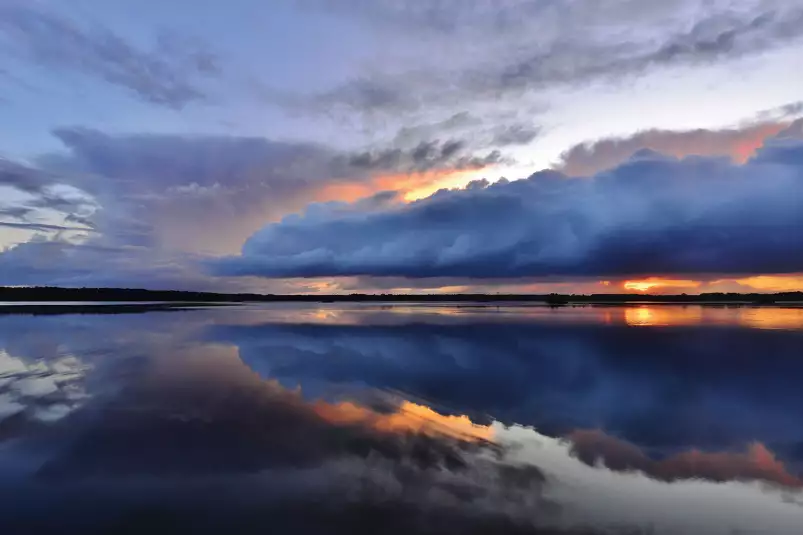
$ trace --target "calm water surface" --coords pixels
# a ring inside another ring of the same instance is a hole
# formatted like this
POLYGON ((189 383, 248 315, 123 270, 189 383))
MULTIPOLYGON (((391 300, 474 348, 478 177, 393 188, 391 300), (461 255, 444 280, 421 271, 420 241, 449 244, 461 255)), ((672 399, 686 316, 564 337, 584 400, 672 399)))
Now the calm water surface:
POLYGON ((0 315, 0 530, 5 533, 533 533, 800 534, 803 527, 803 309, 687 306, 575 307, 435 305, 276 305, 120 314, 0 315))

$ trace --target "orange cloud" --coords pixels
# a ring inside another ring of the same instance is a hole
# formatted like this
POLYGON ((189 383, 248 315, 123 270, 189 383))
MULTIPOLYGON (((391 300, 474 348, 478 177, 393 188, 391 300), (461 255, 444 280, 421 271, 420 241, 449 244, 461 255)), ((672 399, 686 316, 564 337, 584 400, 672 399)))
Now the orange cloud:
POLYGON ((473 169, 463 170, 447 169, 421 172, 378 175, 367 181, 358 181, 330 184, 318 191, 314 200, 321 202, 333 200, 353 202, 381 191, 398 191, 402 193, 404 200, 410 202, 427 197, 441 189, 462 188, 471 181, 481 176, 482 169, 473 169))
POLYGON ((799 291, 803 290, 803 275, 796 274, 794 275, 763 275, 734 280, 735 283, 763 292, 784 292, 799 291))
POLYGON ((752 292, 784 292, 803 291, 803 274, 790 274, 786 275, 760 275, 743 278, 721 279, 710 281, 681 280, 665 279, 658 277, 649 277, 645 279, 631 280, 622 282, 622 288, 627 291, 664 293, 669 292, 752 292))

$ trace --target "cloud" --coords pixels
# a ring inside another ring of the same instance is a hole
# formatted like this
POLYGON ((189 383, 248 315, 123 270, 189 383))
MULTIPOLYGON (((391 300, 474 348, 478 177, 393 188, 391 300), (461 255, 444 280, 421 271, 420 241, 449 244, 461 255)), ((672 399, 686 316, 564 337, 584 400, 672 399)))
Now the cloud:
MULTIPOLYGON (((104 380, 103 399, 86 398, 87 405, 63 420, 48 422, 44 433, 17 425, 13 450, 6 452, 0 470, 17 460, 17 451, 37 455, 36 463, 19 462, 8 484, 0 485, 0 496, 15 492, 14 508, 7 499, 0 500, 4 529, 12 519, 26 525, 38 525, 29 516, 48 509, 53 517, 62 505, 68 504, 57 520, 63 530, 91 520, 93 527, 102 526, 157 504, 184 526, 197 526, 184 511, 187 504, 208 503, 216 522, 247 516, 247 533, 264 531, 266 523, 289 522, 309 526, 310 515, 324 515, 329 531, 353 533, 352 515, 364 521, 365 511, 377 511, 381 525, 396 516, 385 511, 400 508, 417 519, 413 524, 450 521, 447 525, 487 525, 487 532, 498 533, 511 523, 511 515, 542 520, 548 502, 540 494, 545 481, 538 467, 507 464, 494 457, 494 445, 459 434, 437 432, 444 425, 456 425, 462 432, 467 422, 440 415, 429 409, 366 392, 375 405, 304 400, 299 391, 287 390, 271 380, 262 380, 241 363, 234 347, 200 344, 159 335, 150 327, 143 331, 127 322, 104 341, 122 342, 124 354, 130 354, 132 334, 137 338, 135 358, 121 358, 117 352, 102 353, 103 366, 91 370, 90 386, 104 380), (105 514, 92 516, 84 506, 101 503, 105 514), (132 437, 146 437, 153 448, 140 448, 132 437), (186 455, 189 444, 195 453, 186 455)), ((49 341, 63 348, 66 337, 85 338, 85 328, 69 319, 49 341)), ((16 358, 9 371, 24 374, 25 362, 16 358)), ((96 358, 99 354, 96 337, 85 349, 96 358)), ((115 328, 115 322, 104 317, 100 323, 115 328)), ((205 518, 201 531, 205 533, 211 519, 205 518)))
POLYGON ((587 464, 594 466, 600 461, 607 467, 614 470, 627 471, 636 470, 665 481, 674 481, 682 479, 703 479, 720 482, 729 481, 747 481, 754 480, 767 481, 791 487, 803 487, 803 480, 789 472, 782 462, 776 459, 775 455, 761 443, 752 443, 746 453, 722 452, 707 452, 696 450, 682 452, 657 461, 650 458, 636 445, 609 435, 599 430, 579 430, 573 432, 567 437, 571 444, 572 453, 587 464))
POLYGON ((23 206, 2 206, 0 209, 0 216, 8 217, 14 219, 23 220, 33 209, 23 206))
POLYGON ((744 163, 768 140, 789 129, 792 123, 786 122, 762 122, 745 127, 719 130, 710 130, 702 129, 683 131, 649 130, 637 133, 629 137, 604 139, 575 145, 563 153, 557 169, 571 176, 588 176, 619 165, 643 148, 680 158, 693 155, 702 156, 728 156, 740 163, 744 163))
MULTIPOLYGON (((42 231, 72 231, 83 232, 92 231, 92 228, 74 226, 56 225, 43 223, 23 222, 18 222, 0 221, 0 226, 25 230, 42 231)), ((0 210, 0 215, 4 214, 2 210, 0 210)))
POLYGON ((327 186, 356 180, 337 171, 334 161, 338 152, 313 144, 270 141, 262 138, 164 135, 109 135, 99 131, 81 128, 61 128, 53 133, 67 148, 67 153, 40 158, 43 167, 70 177, 71 184, 91 194, 103 208, 92 220, 114 245, 147 245, 177 250, 218 252, 237 248, 247 236, 266 221, 302 205, 324 194, 327 186))
MULTIPOLYGON (((49 238, 22 244, 11 254, 3 254, 3 280, 10 284, 135 285, 164 288, 169 282, 185 289, 192 283, 214 288, 213 278, 197 271, 197 255, 235 254, 247 238, 267 222, 302 209, 311 202, 341 199, 354 200, 386 190, 416 190, 450 174, 488 167, 506 159, 497 150, 476 150, 460 139, 407 142, 358 154, 311 143, 277 141, 253 137, 157 135, 142 134, 112 135, 91 128, 57 128, 53 133, 66 150, 36 157, 35 166, 0 160, 0 185, 12 188, 19 194, 0 207, 1 226, 46 234, 49 238), (80 245, 62 234, 84 232, 80 245)), ((377 209, 402 196, 386 192, 359 204, 365 209, 377 209)), ((245 281, 218 282, 218 289, 242 290, 245 281)))
POLYGON ((118 244, 129 237, 129 244, 153 244, 193 252, 232 252, 238 249, 247 237, 267 222, 298 210, 313 201, 326 201, 343 196, 349 199, 372 194, 391 185, 376 178, 382 176, 481 168, 503 161, 504 157, 496 150, 477 155, 458 140, 420 142, 414 145, 352 154, 314 143, 274 141, 262 138, 210 136, 148 135, 112 135, 86 128, 60 128, 53 133, 67 148, 66 154, 49 156, 40 160, 41 165, 54 173, 69 174, 70 184, 91 194, 105 209, 92 219, 100 230, 119 233, 118 244), (349 196, 352 189, 360 194, 349 196))
POLYGON ((377 151, 367 151, 352 155, 347 161, 349 166, 361 170, 385 173, 422 173, 434 170, 463 170, 472 169, 477 170, 501 163, 506 160, 499 150, 493 150, 482 156, 477 156, 470 154, 464 141, 455 139, 444 141, 423 141, 409 149, 394 148, 377 151))
POLYGON ((494 131, 494 136, 491 143, 495 146, 527 145, 537 138, 541 132, 540 128, 524 124, 517 124, 517 125, 497 127, 494 131))
POLYGON ((88 221, 87 217, 97 209, 91 198, 74 188, 63 187, 64 178, 56 174, 10 161, 0 159, 0 187, 10 188, 13 193, 0 208, 0 218, 12 220, 0 220, 0 226, 36 232, 84 231, 91 230, 90 226, 85 225, 88 221), (68 224, 78 222, 77 228, 68 224))
POLYGON ((47 186, 55 184, 56 178, 40 171, 12 161, 4 159, 0 159, 0 186, 5 186, 13 188, 25 193, 37 195, 44 195, 47 186))
MULTIPOLYGON (((409 404, 383 404, 388 395, 362 391, 363 384, 382 386, 375 371, 385 368, 385 379, 417 381, 441 397, 470 400, 489 408, 488 399, 504 399, 530 422, 546 415, 602 420, 616 429, 649 426, 660 435, 639 435, 637 448, 673 458, 661 438, 688 450, 688 442, 713 437, 736 444, 721 428, 738 428, 742 438, 757 431, 781 433, 796 446, 800 435, 799 334, 713 327, 704 333, 705 343, 685 329, 644 330, 576 324, 543 323, 519 314, 500 321, 499 312, 463 313, 433 320, 432 311, 420 311, 428 318, 361 307, 349 312, 370 317, 346 327, 255 324, 268 313, 286 323, 288 310, 263 310, 254 316, 217 309, 174 314, 93 317, 87 330, 87 318, 0 318, 0 346, 35 361, 69 351, 94 364, 85 381, 90 398, 66 418, 34 428, 4 428, 0 520, 5 531, 80 531, 88 526, 108 532, 130 525, 157 530, 168 524, 183 531, 263 533, 280 526, 296 533, 441 533, 590 533, 588 525, 607 533, 669 532, 726 534, 735 530, 797 534, 800 524, 799 492, 759 484, 709 479, 707 458, 699 478, 665 481, 645 473, 622 472, 582 463, 571 451, 572 443, 531 428, 491 426, 497 444, 492 448, 416 433, 418 417, 455 421, 421 407, 398 427, 395 420, 409 404), (290 364, 306 366, 289 378, 329 377, 333 370, 352 371, 336 394, 355 403, 326 402, 303 386, 283 389, 272 377, 272 371, 287 372, 290 364), (226 327, 229 321, 243 328, 237 340, 259 337, 264 345, 249 348, 245 360, 266 374, 261 378, 241 362, 235 345, 210 342, 209 331, 226 327), (396 331, 377 325, 390 315, 400 323, 396 331), (528 395, 533 404, 525 405, 511 393, 528 395), (662 408, 679 417, 677 422, 656 411, 662 408), (776 351, 754 358, 769 343, 776 351), (609 420, 611 410, 621 411, 619 419, 609 420), (656 351, 644 354, 645 339, 656 351), (788 416, 789 427, 775 419, 788 416), (712 423, 711 410, 722 412, 712 423), (759 406, 739 404, 748 398, 759 406)), ((740 457, 764 466, 768 450, 755 447, 746 454, 719 453, 727 462, 740 457)), ((27 360, 19 355, 15 362, 0 360, 0 369, 22 373, 27 360)), ((706 451, 725 452, 725 447, 706 447, 706 451)), ((601 315, 612 310, 585 309, 601 315)))
POLYGON ((336 5, 312 0, 306 3, 371 24, 383 24, 388 33, 382 37, 392 45, 398 40, 406 43, 407 54, 400 57, 389 52, 364 72, 358 72, 348 82, 306 100, 309 110, 330 110, 341 107, 374 113, 418 112, 421 108, 448 107, 454 102, 499 102, 500 97, 520 97, 525 93, 561 86, 573 86, 596 81, 615 82, 663 68, 724 62, 789 45, 800 38, 803 10, 789 2, 778 0, 768 2, 750 1, 736 9, 726 4, 703 3, 697 0, 674 0, 659 3, 622 0, 607 3, 604 10, 592 1, 562 2, 507 1, 490 3, 479 0, 463 2, 448 0, 431 4, 412 1, 340 2, 336 5), (410 35, 419 39, 411 43, 410 35))
POLYGON ((0 6, 0 36, 5 38, 6 58, 14 60, 20 58, 37 63, 44 68, 69 70, 100 79, 125 89, 148 102, 177 109, 183 108, 188 103, 206 98, 202 83, 203 79, 218 75, 219 68, 216 57, 202 47, 169 34, 162 34, 151 50, 138 47, 110 29, 98 25, 82 24, 52 11, 44 11, 40 5, 12 0, 0 6))
POLYGON ((61 419, 81 407, 89 397, 84 384, 86 374, 89 368, 78 357, 61 355, 57 358, 47 361, 39 359, 30 363, 10 355, 4 350, 0 348, 0 423, 9 418, 24 418, 38 421, 51 422, 61 419))
POLYGON ((539 172, 527 179, 441 192, 415 203, 370 211, 354 206, 317 204, 309 207, 305 213, 268 225, 248 239, 240 256, 227 258, 211 266, 219 274, 273 277, 372 276, 501 278, 562 276, 577 277, 689 274, 793 273, 803 271, 800 228, 803 223, 803 143, 787 138, 770 141, 754 158, 739 166, 723 158, 695 157, 680 159, 642 151, 625 163, 588 179, 571 179, 553 171, 539 172))

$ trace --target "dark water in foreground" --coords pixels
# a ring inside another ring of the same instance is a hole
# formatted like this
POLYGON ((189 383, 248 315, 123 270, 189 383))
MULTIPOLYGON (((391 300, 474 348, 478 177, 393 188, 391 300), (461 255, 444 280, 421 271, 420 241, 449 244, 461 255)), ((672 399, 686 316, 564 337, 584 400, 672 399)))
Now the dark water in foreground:
POLYGON ((118 315, 0 316, 0 533, 565 533, 800 534, 803 524, 803 309, 651 306, 559 308, 341 305, 323 306, 274 305, 118 315))

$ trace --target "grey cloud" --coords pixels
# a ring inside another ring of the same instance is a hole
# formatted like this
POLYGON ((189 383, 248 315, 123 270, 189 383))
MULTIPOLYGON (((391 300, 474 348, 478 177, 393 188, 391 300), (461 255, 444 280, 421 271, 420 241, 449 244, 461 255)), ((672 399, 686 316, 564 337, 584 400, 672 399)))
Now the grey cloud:
POLYGON ((21 204, 0 206, 0 215, 19 220, 15 222, 1 222, 2 226, 23 229, 46 231, 77 230, 66 226, 34 221, 36 217, 48 212, 55 212, 68 217, 83 217, 93 210, 92 200, 85 196, 60 190, 58 185, 64 183, 64 178, 56 174, 6 160, 0 160, 0 186, 6 186, 27 194, 31 198, 24 200, 21 204))
POLYGON ((755 120, 758 122, 780 121, 793 119, 797 119, 803 112, 803 101, 798 102, 792 102, 785 105, 764 110, 755 115, 755 120))
POLYGON ((494 92, 518 90, 550 84, 578 83, 594 79, 616 79, 621 76, 636 75, 657 67, 684 64, 693 64, 720 59, 730 59, 766 50, 797 39, 802 35, 803 10, 797 9, 783 14, 773 11, 766 11, 756 14, 716 13, 698 22, 688 31, 662 36, 663 41, 656 49, 650 40, 642 42, 572 42, 556 41, 524 58, 505 65, 498 72, 483 66, 473 72, 467 72, 466 85, 478 91, 494 92))
POLYGON ((803 101, 797 102, 788 104, 782 107, 781 110, 784 115, 790 116, 794 116, 803 113, 803 101))
POLYGON ((35 169, 4 159, 0 159, 0 186, 8 186, 30 194, 42 194, 47 186, 54 183, 54 178, 35 169))
POLYGON ((529 18, 564 9, 559 2, 548 0, 504 0, 500 2, 489 2, 482 0, 442 0, 431 2, 421 2, 413 0, 347 0, 334 3, 323 0, 303 0, 302 4, 310 8, 324 9, 333 13, 348 15, 408 31, 445 33, 450 35, 471 29, 473 31, 507 31, 519 29, 526 25, 529 18))
POLYGON ((347 2, 332 9, 402 26, 398 34, 408 39, 411 32, 428 32, 418 60, 407 67, 394 60, 392 69, 375 68, 369 73, 359 73, 350 81, 309 100, 310 109, 347 105, 362 111, 394 113, 469 101, 495 102, 501 97, 562 85, 576 85, 598 80, 620 82, 624 77, 641 75, 657 68, 729 60, 787 45, 802 37, 803 9, 784 1, 752 2, 739 9, 691 0, 674 0, 659 3, 618 0, 601 8, 597 2, 516 1, 493 3, 477 1, 459 2, 447 1, 424 5, 419 2, 347 2), (477 34, 485 36, 493 44, 483 48, 476 47, 477 34))
POLYGON ((473 155, 466 142, 458 139, 445 140, 423 141, 410 148, 393 148, 376 151, 368 151, 352 155, 348 159, 348 165, 359 169, 375 171, 406 172, 424 172, 437 169, 479 169, 502 162, 504 158, 499 150, 493 150, 482 156, 473 155))
POLYGON ((33 211, 33 209, 28 207, 20 206, 2 206, 0 209, 0 216, 8 217, 14 219, 23 219, 33 211))
POLYGON ((422 140, 423 139, 431 139, 444 134, 476 128, 482 125, 482 120, 466 111, 462 111, 451 115, 443 120, 427 124, 423 124, 411 126, 405 126, 400 129, 395 137, 395 142, 403 144, 422 140))
POLYGON ((394 87, 377 79, 359 78, 331 91, 315 97, 314 102, 323 109, 329 109, 334 106, 344 106, 367 111, 393 109, 413 109, 417 106, 417 102, 403 86, 394 87))
POLYGON ((496 146, 527 145, 537 138, 541 130, 540 128, 521 124, 511 126, 497 128, 494 133, 492 144, 496 146))
POLYGON ((146 101, 178 109, 193 101, 206 98, 202 83, 203 78, 218 75, 219 67, 215 56, 197 45, 188 47, 178 39, 163 35, 151 50, 140 49, 110 29, 94 25, 82 24, 53 12, 44 11, 41 5, 12 0, 0 6, 0 36, 4 36, 12 54, 38 63, 44 67, 77 71, 127 89, 146 101))
POLYGON ((435 143, 431 140, 446 139, 444 146, 448 145, 456 152, 461 151, 477 153, 483 150, 504 148, 509 146, 526 145, 535 140, 541 133, 541 128, 517 118, 515 114, 500 114, 496 116, 476 116, 467 112, 458 112, 442 120, 400 128, 393 140, 393 146, 411 147, 417 144, 423 146, 435 143))
POLYGON ((252 283, 245 281, 239 283, 212 279, 201 274, 194 268, 197 257, 176 252, 170 252, 146 247, 104 245, 105 236, 96 236, 84 243, 77 244, 58 239, 35 238, 12 248, 0 254, 0 278, 5 284, 26 285, 47 285, 71 287, 135 287, 159 289, 222 290, 242 291, 252 283))
POLYGON ((47 232, 51 231, 55 231, 59 232, 64 231, 74 231, 83 232, 92 231, 91 228, 60 225, 31 222, 18 222, 0 221, 0 226, 25 230, 39 231, 43 231, 47 232))
POLYGON ((84 227, 93 228, 95 223, 90 219, 92 218, 85 217, 75 214, 68 214, 65 218, 65 222, 74 223, 80 225, 84 227))
POLYGON ((540 172, 525 180, 437 193, 426 200, 369 211, 331 211, 324 205, 266 227, 247 240, 241 255, 214 262, 211 267, 218 274, 275 277, 370 276, 499 278, 516 277, 629 276, 651 274, 713 274, 788 273, 803 271, 803 246, 800 229, 803 224, 803 142, 787 139, 770 142, 748 163, 737 166, 722 158, 692 157, 680 160, 648 152, 590 179, 570 179, 557 172, 540 172))
MULTIPOLYGON (((254 289, 253 281, 219 281, 198 272, 196 254, 229 254, 238 250, 246 238, 269 221, 301 209, 311 201, 332 199, 327 187, 348 184, 364 185, 367 194, 372 190, 371 171, 348 165, 346 155, 323 146, 237 137, 149 135, 111 135, 85 128, 62 128, 53 132, 67 150, 39 158, 37 168, 8 163, 3 183, 30 191, 33 199, 8 207, 6 226, 54 233, 77 230, 92 231, 88 241, 79 245, 58 239, 21 244, 2 255, 1 279, 8 284, 37 284, 125 286, 196 289, 254 289), (56 211, 59 218, 42 210, 56 211)), ((457 145, 438 147, 439 158, 442 153, 466 164, 474 164, 470 156, 454 156, 457 145)), ((378 195, 374 206, 389 202, 386 196, 378 195)), ((421 150, 416 157, 424 162, 428 151, 421 150)), ((289 286, 273 285, 292 292, 289 286)))
POLYGON ((270 141, 262 138, 199 136, 147 135, 112 136, 98 131, 80 128, 63 128, 53 132, 69 150, 66 154, 49 156, 40 163, 48 169, 70 171, 76 178, 74 185, 96 196, 105 210, 92 218, 104 232, 115 232, 119 239, 133 238, 135 244, 159 244, 183 250, 223 251, 239 247, 243 240, 266 221, 302 207, 324 193, 326 185, 368 179, 336 160, 343 157, 336 151, 313 144, 270 141))

